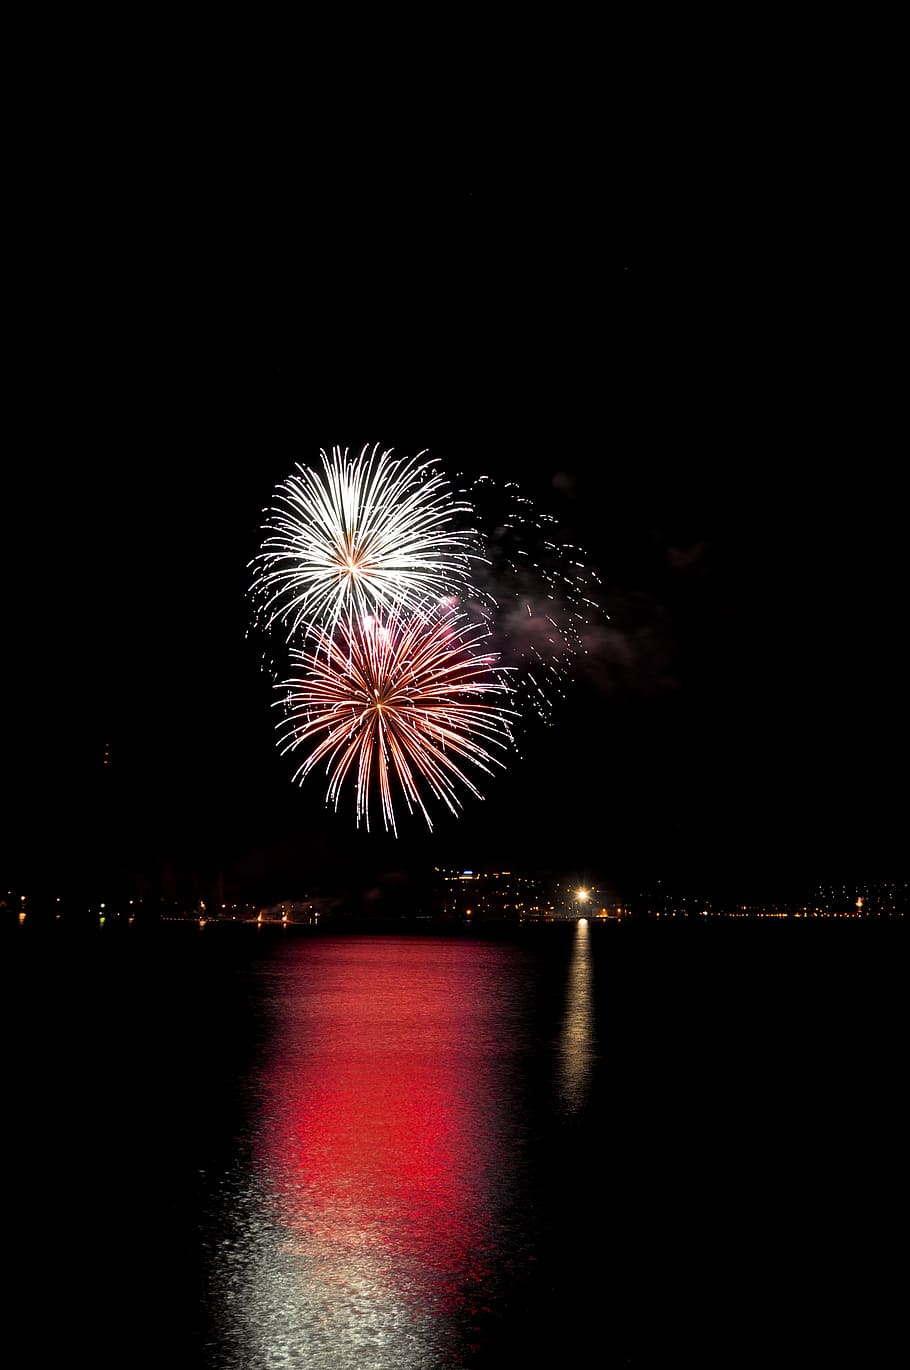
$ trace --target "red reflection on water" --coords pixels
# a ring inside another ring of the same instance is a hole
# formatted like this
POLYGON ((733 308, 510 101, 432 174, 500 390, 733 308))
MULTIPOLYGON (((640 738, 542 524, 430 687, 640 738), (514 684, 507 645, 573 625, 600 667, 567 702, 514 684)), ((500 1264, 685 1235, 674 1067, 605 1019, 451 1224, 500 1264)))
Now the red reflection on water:
POLYGON ((497 1053, 491 1047, 496 1026, 496 995, 471 946, 381 938, 308 947, 280 1005, 277 1049, 267 1082, 268 1110, 261 1129, 261 1161, 284 1222, 323 1276, 422 1308, 471 1305, 487 1277, 496 1205, 503 1197, 502 1114, 499 1104, 497 1053))

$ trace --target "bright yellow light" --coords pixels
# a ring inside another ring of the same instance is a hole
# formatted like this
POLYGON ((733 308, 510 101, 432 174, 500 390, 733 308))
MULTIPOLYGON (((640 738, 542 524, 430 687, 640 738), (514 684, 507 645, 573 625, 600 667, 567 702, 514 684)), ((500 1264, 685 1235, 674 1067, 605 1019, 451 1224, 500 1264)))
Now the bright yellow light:
POLYGON ((577 899, 582 902, 586 901, 589 897, 589 892, 585 889, 579 889, 576 893, 577 899))

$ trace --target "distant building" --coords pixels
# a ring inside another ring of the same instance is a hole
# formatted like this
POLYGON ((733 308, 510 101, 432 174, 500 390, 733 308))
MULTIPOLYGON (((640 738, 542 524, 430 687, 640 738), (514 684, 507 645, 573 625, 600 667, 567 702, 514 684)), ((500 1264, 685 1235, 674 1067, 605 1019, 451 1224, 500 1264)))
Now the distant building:
POLYGON ((458 869, 436 867, 433 913, 441 917, 475 922, 494 921, 521 921, 552 916, 553 904, 540 880, 509 869, 492 870, 458 869))

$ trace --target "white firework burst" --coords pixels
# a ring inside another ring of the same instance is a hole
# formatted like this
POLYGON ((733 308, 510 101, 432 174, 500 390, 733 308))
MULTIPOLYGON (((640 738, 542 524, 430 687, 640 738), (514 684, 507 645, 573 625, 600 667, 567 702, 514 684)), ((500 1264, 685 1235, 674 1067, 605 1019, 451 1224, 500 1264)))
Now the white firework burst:
POLYGON ((249 565, 256 568, 251 590, 259 623, 267 630, 281 628, 287 641, 324 629, 330 631, 344 617, 363 618, 394 606, 415 607, 430 598, 458 597, 470 587, 472 563, 481 557, 471 524, 472 506, 454 495, 446 478, 424 451, 401 459, 375 445, 350 458, 347 448, 333 447, 330 455, 320 449, 321 469, 302 466, 277 488, 260 552, 249 565))

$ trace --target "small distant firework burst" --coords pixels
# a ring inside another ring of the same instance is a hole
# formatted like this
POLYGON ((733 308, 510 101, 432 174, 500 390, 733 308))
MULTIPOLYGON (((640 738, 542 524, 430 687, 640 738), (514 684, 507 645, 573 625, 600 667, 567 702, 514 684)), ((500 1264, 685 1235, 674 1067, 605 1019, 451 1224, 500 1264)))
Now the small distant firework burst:
POLYGON ((320 451, 321 468, 302 466, 276 489, 250 587, 256 627, 265 630, 286 715, 279 727, 279 749, 304 756, 293 777, 301 783, 318 768, 326 771, 329 801, 337 811, 346 788, 354 789, 356 822, 369 828, 371 799, 378 799, 385 828, 397 834, 395 797, 433 826, 428 804, 439 800, 454 814, 461 810, 460 790, 479 796, 480 774, 502 767, 522 719, 552 723, 577 659, 585 653, 588 626, 598 613, 597 579, 578 548, 561 541, 556 518, 537 509, 512 480, 501 485, 483 475, 457 492, 424 451, 403 460, 376 444, 352 458, 347 447, 320 451))
POLYGON ((557 518, 537 508, 513 480, 499 485, 488 476, 481 476, 468 488, 475 519, 480 530, 474 578, 475 611, 488 620, 505 663, 511 670, 516 707, 550 725, 559 701, 564 695, 578 658, 586 655, 589 629, 602 613, 597 600, 601 584, 595 572, 586 564, 582 550, 561 538, 557 518))
POLYGON ((252 590, 264 628, 282 627, 289 641, 318 627, 333 627, 345 615, 365 616, 401 603, 414 608, 432 594, 441 598, 458 593, 468 584, 476 535, 466 524, 470 506, 454 497, 443 474, 422 453, 401 460, 378 445, 364 447, 356 459, 338 447, 320 453, 322 470, 301 466, 277 490, 261 550, 253 564, 257 567, 252 590))
POLYGON ((356 822, 370 828, 370 795, 377 790, 385 829, 397 834, 394 799, 399 791, 410 813, 419 810, 432 830, 426 798, 442 801, 453 814, 460 811, 459 786, 481 795, 464 767, 470 766, 490 774, 511 744, 507 679, 493 654, 477 650, 487 633, 450 605, 435 604, 419 610, 396 609, 358 619, 338 619, 334 634, 318 628, 312 650, 292 650, 299 672, 281 686, 285 714, 278 743, 282 752, 307 752, 293 779, 301 781, 324 764, 328 782, 328 798, 336 810, 349 777, 356 795, 356 822))

